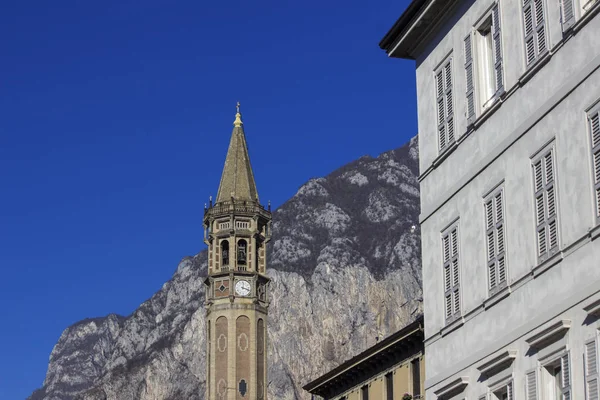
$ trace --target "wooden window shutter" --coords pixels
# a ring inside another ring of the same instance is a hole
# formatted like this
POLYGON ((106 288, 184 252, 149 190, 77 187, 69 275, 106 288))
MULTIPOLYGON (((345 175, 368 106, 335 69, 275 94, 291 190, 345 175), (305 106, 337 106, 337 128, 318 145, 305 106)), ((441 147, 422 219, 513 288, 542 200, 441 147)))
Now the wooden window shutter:
POLYGON ((555 184, 555 167, 554 163, 553 150, 549 150, 536 161, 533 165, 535 213, 538 255, 541 261, 556 253, 559 247, 557 208, 556 202, 557 198, 555 184))
POLYGON ((526 373, 526 381, 525 379, 526 387, 526 400, 537 400, 537 379, 536 372, 537 371, 533 370, 526 373))
POLYGON ((573 25, 575 21, 574 8, 574 0, 561 0, 561 20, 563 32, 569 30, 573 25))
POLYGON ((511 380, 507 385, 506 389, 507 391, 507 400, 514 400, 513 389, 513 383, 511 380))
POLYGON ((441 70, 436 76, 436 83, 437 105, 438 122, 438 126, 439 148, 443 150, 446 146, 445 115, 444 90, 443 74, 441 70))
POLYGON ((465 50, 465 63, 466 85, 467 113, 467 124, 470 125, 474 122, 475 118, 475 109, 474 86, 472 50, 472 37, 470 33, 464 40, 465 50))
POLYGON ((562 396, 562 400, 571 400, 571 378, 569 358, 569 353, 567 352, 561 359, 561 382, 562 396))
POLYGON ((497 2, 492 9, 492 24, 493 52, 495 69, 496 97, 503 91, 504 87, 503 82, 502 59, 502 45, 501 38, 500 15, 499 5, 497 2))
POLYGON ((591 137, 593 165, 594 186, 596 207, 596 216, 600 218, 600 110, 594 110, 588 117, 591 137))
POLYGON ((452 60, 450 59, 445 66, 445 81, 446 91, 445 95, 446 99, 447 113, 446 121, 447 129, 447 140, 448 144, 454 142, 454 117, 453 107, 452 76, 452 60))
POLYGON ((543 0, 534 0, 535 20, 536 27, 537 51, 538 56, 542 52, 546 49, 545 26, 545 20, 543 0))
POLYGON ((505 248, 503 198, 503 189, 501 188, 493 193, 484 203, 487 250, 487 260, 490 295, 501 286, 506 283, 506 275, 505 248))
POLYGON ((497 279, 499 284, 506 282, 505 257, 505 249, 504 226, 503 197, 503 190, 500 190, 494 197, 496 217, 496 224, 497 254, 498 274, 497 279))
POLYGON ((443 265, 444 283, 444 303, 446 319, 451 319, 460 314, 460 284, 458 252, 458 228, 454 227, 447 233, 443 235, 442 240, 443 265))
POLYGON ((533 9, 531 1, 526 1, 523 7, 523 10, 525 41, 526 59, 527 65, 534 61, 536 56, 535 45, 535 39, 533 33, 534 32, 533 27, 533 9))
POLYGON ((585 344, 585 351, 584 358, 586 394, 586 400, 599 400, 598 373, 598 357, 596 339, 590 341, 585 344))
POLYGON ((525 40, 526 60, 528 66, 538 59, 538 56, 547 50, 544 8, 543 1, 545 0, 524 0, 523 5, 523 13, 525 40))

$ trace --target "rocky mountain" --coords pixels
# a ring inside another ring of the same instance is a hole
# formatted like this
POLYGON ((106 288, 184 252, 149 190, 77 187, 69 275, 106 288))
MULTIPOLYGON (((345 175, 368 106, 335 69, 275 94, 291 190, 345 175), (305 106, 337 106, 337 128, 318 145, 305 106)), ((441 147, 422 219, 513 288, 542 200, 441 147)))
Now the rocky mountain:
MULTIPOLYGON (((401 328, 421 313, 422 281, 420 266, 420 249, 417 138, 402 147, 382 154, 376 158, 365 156, 322 178, 312 179, 302 186, 294 196, 273 213, 273 237, 268 258, 268 274, 271 279, 268 329, 269 399, 310 399, 301 386, 372 345, 380 338, 401 328)), ((182 260, 171 280, 128 317, 114 315, 81 321, 65 329, 52 351, 44 385, 30 396, 29 400, 204 399, 205 380, 204 277, 206 273, 206 251, 182 260)))

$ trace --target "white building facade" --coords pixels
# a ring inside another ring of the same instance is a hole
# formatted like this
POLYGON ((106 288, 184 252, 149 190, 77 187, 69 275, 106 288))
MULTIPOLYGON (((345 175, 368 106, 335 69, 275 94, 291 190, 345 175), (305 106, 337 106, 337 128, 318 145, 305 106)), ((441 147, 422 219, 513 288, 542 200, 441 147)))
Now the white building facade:
POLYGON ((425 327, 426 399, 598 400, 598 359, 600 318, 600 220, 600 0, 414 0, 379 45, 392 57, 416 59, 421 193, 421 221, 425 327))

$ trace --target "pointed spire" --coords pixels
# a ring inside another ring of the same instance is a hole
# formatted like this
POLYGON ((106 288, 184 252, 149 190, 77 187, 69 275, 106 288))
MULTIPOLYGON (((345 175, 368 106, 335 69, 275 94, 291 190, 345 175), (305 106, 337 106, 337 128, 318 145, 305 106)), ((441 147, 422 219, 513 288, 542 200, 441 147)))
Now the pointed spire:
POLYGON ((217 196, 216 203, 232 200, 230 199, 258 202, 258 195, 250 162, 240 110, 240 104, 238 101, 236 115, 234 125, 217 196))

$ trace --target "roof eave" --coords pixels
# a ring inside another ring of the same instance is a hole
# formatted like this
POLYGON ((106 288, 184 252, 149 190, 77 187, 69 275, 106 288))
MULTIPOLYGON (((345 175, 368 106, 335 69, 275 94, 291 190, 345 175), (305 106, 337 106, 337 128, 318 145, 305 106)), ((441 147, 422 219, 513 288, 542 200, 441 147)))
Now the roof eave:
POLYGON ((423 331, 424 327, 424 319, 422 315, 413 322, 371 347, 323 375, 317 378, 303 386, 303 389, 311 393, 315 393, 321 387, 327 384, 333 379, 342 375, 361 363, 362 362, 395 342, 402 341, 419 331, 423 331))
POLYGON ((440 23, 453 12, 452 8, 459 3, 459 0, 414 0, 396 22, 390 30, 379 43, 380 48, 384 50, 391 57, 415 60, 417 56, 417 52, 427 37, 436 30, 440 23))

